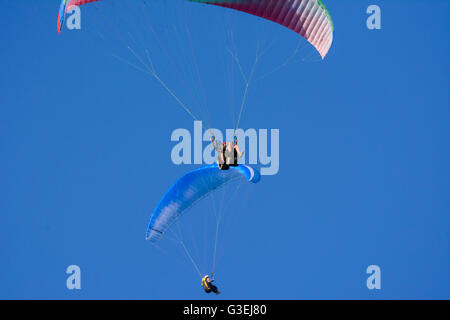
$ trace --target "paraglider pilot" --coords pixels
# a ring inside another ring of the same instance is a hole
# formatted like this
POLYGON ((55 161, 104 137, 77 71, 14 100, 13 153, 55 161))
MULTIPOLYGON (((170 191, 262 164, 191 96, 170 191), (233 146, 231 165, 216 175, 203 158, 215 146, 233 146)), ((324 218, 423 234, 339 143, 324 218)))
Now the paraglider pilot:
POLYGON ((230 166, 238 167, 238 158, 242 157, 244 153, 240 151, 237 141, 237 137, 235 137, 233 143, 227 142, 220 143, 218 142, 214 143, 214 137, 211 137, 210 140, 214 148, 218 153, 218 166, 220 170, 228 170, 230 166))
POLYGON ((208 293, 214 292, 215 294, 219 294, 218 288, 214 285, 211 283, 215 280, 214 279, 210 279, 208 275, 205 275, 202 279, 202 284, 201 284, 205 292, 208 293))

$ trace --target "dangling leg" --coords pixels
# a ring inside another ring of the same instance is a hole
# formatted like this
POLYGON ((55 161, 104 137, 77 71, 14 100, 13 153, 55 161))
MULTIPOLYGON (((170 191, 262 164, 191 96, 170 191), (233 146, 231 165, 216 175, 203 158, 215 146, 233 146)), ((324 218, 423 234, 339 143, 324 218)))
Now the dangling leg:
POLYGON ((219 294, 221 292, 219 292, 217 287, 215 285, 211 284, 210 285, 211 291, 215 293, 215 294, 219 294))
POLYGON ((219 162, 218 166, 219 170, 227 170, 229 169, 229 165, 225 164, 220 164, 219 162))

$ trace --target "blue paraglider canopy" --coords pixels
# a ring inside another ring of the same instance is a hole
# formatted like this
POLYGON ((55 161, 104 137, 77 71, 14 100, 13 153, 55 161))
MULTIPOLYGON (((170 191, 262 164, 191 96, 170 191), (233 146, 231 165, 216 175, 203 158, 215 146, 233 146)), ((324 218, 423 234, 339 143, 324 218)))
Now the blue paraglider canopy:
POLYGON ((257 183, 260 179, 260 173, 255 169, 246 165, 240 165, 236 167, 232 167, 228 170, 219 170, 217 164, 213 164, 190 171, 175 182, 164 195, 154 210, 150 218, 146 234, 146 239, 155 242, 161 239, 161 238, 166 231, 184 212, 215 190, 223 186, 232 181, 244 178, 253 183, 257 183))

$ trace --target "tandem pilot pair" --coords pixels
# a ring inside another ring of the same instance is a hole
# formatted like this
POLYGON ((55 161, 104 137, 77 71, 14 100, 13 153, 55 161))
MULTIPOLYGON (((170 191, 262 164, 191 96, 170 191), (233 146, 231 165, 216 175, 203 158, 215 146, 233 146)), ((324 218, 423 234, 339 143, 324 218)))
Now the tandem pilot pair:
POLYGON ((221 143, 217 141, 215 142, 214 136, 209 139, 214 148, 218 153, 218 168, 221 170, 227 170, 231 167, 238 167, 238 159, 242 157, 245 153, 240 151, 237 141, 237 138, 235 137, 233 142, 225 142, 221 143))

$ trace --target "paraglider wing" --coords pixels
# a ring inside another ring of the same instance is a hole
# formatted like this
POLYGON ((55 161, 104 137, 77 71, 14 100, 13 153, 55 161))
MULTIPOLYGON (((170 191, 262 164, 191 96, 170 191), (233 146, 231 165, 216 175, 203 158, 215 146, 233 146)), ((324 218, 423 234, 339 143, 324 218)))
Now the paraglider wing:
MULTIPOLYGON (((248 13, 275 22, 288 28, 299 34, 314 46, 324 59, 332 45, 334 28, 332 19, 322 0, 187 0, 193 2, 197 2, 229 8, 248 13)), ((65 17, 65 13, 73 6, 80 6, 89 3, 102 0, 61 0, 61 4, 58 19, 58 32, 60 33, 62 29, 65 17)))
POLYGON ((146 239, 155 242, 159 240, 170 226, 188 209, 212 192, 226 184, 237 179, 244 178, 253 183, 257 183, 260 179, 260 175, 258 171, 246 165, 240 165, 236 167, 232 167, 228 170, 219 170, 216 164, 205 166, 189 172, 175 182, 161 199, 151 215, 146 234, 146 239))
POLYGON ((324 59, 328 52, 332 44, 334 27, 330 14, 321 0, 188 0, 194 2, 198 2, 220 6, 233 9, 251 14, 275 22, 288 28, 301 35, 313 45, 324 59))
POLYGON ((62 27, 64 23, 65 13, 65 11, 67 0, 61 0, 61 3, 58 15, 57 26, 58 33, 61 33, 62 27))
POLYGON ((84 4, 91 3, 91 2, 102 1, 100 0, 61 0, 61 3, 58 15, 58 19, 57 24, 58 33, 61 33, 63 25, 64 25, 65 16, 66 12, 68 12, 72 6, 80 6, 84 4))

